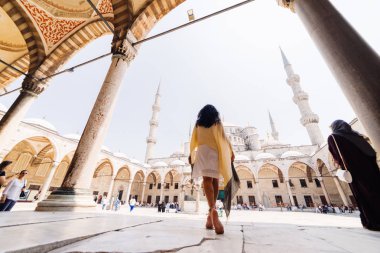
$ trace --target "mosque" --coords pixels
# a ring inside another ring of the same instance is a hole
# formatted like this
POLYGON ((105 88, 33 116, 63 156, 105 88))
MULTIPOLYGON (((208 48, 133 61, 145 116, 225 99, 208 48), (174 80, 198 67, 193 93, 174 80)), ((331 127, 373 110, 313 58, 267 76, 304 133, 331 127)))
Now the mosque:
MULTIPOLYGON (((256 128, 252 126, 243 127, 223 122, 224 128, 236 154, 235 162, 241 182, 241 187, 233 204, 246 203, 252 205, 260 203, 271 208, 286 205, 312 207, 317 204, 355 205, 355 201, 347 184, 338 180, 335 176, 325 141, 318 126, 319 117, 310 110, 307 93, 302 90, 299 77, 293 70, 283 51, 281 50, 288 85, 292 88, 294 95, 293 100, 301 112, 301 122, 308 132, 312 144, 298 146, 282 143, 274 121, 269 112, 269 120, 272 132, 263 138, 260 137, 256 128)), ((92 174, 91 190, 94 197, 118 198, 124 202, 133 197, 140 203, 179 202, 182 208, 186 201, 195 202, 205 200, 201 183, 191 184, 191 170, 187 160, 189 155, 189 141, 184 144, 182 149, 167 157, 155 158, 153 152, 156 141, 155 134, 158 127, 158 114, 160 110, 160 87, 158 87, 153 106, 148 137, 145 162, 141 162, 122 153, 114 153, 108 148, 103 146, 92 174)), ((12 175, 25 168, 29 169, 28 182, 28 193, 25 200, 33 200, 37 193, 40 200, 61 186, 80 138, 77 134, 60 135, 55 127, 44 119, 24 119, 17 128, 18 135, 11 141, 12 145, 2 153, 3 160, 9 160, 13 162, 7 169, 7 174, 12 175)), ((352 127, 362 130, 358 121, 354 119, 352 127)), ((1 118, 7 110, 6 106, 0 106, 1 118)))
MULTIPOLYGON (((20 90, 18 97, 9 108, 0 107, 0 159, 13 161, 6 169, 7 175, 13 175, 26 167, 29 171, 27 187, 29 191, 26 200, 31 200, 39 193, 37 211, 66 211, 87 210, 95 207, 93 197, 101 195, 109 199, 117 197, 126 201, 133 196, 140 202, 149 203, 162 201, 179 202, 181 206, 190 201, 195 201, 197 208, 204 197, 201 184, 190 184, 191 169, 187 161, 189 150, 187 142, 182 151, 160 159, 154 156, 160 97, 159 89, 156 95, 147 143, 145 162, 137 161, 122 153, 115 153, 103 145, 125 72, 137 56, 141 43, 154 38, 148 34, 160 20, 186 0, 103 0, 81 1, 39 0, 0 0, 0 88, 2 92, 9 93, 20 90), (65 69, 61 69, 74 54, 89 43, 106 34, 112 33, 113 38, 109 53, 90 60, 92 62, 103 57, 112 56, 108 70, 81 137, 75 134, 61 135, 53 125, 43 119, 24 119, 28 110, 56 76, 73 70, 83 64, 65 69), (8 91, 8 85, 21 75, 25 76, 19 89, 8 91)), ((325 141, 318 126, 319 118, 310 108, 307 93, 302 90, 299 77, 293 70, 285 55, 281 52, 287 77, 287 82, 294 94, 293 100, 300 110, 301 122, 310 137, 310 145, 294 146, 282 143, 273 119, 270 115, 271 134, 262 139, 253 126, 243 127, 225 123, 225 129, 236 151, 236 168, 243 184, 234 203, 261 203, 268 207, 274 207, 283 204, 312 206, 316 203, 328 203, 350 205, 356 205, 348 186, 338 180, 325 141)), ((369 137, 376 151, 380 149, 380 125, 378 95, 380 91, 379 81, 380 77, 378 56, 329 1, 277 0, 277 4, 297 15, 317 47, 359 119, 351 122, 353 128, 369 137)), ((159 36, 169 33, 165 30, 159 36)), ((185 26, 177 26, 173 31, 185 26)))

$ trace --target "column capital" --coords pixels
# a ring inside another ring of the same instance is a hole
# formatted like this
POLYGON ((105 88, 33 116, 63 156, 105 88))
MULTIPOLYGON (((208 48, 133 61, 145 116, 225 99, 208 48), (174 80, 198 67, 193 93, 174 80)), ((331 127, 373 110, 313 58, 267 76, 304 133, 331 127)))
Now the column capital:
POLYGON ((277 0, 278 5, 282 7, 290 9, 294 14, 295 12, 294 4, 295 0, 277 0))
POLYGON ((41 93, 43 92, 46 87, 46 81, 42 81, 37 78, 33 76, 29 75, 23 80, 22 84, 22 88, 21 92, 24 92, 33 96, 37 96, 41 93))
POLYGON ((137 53, 137 52, 136 48, 132 45, 136 40, 131 31, 130 32, 129 30, 124 38, 120 38, 115 42, 113 42, 112 53, 113 53, 113 57, 122 59, 123 61, 130 62, 134 59, 137 53))

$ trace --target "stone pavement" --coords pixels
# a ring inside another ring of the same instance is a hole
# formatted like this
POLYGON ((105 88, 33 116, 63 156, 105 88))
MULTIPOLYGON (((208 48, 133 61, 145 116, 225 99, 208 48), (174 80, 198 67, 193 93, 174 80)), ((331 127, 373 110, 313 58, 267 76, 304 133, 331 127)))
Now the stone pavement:
POLYGON ((355 252, 378 253, 380 248, 380 233, 368 231, 361 228, 359 218, 310 213, 233 211, 226 225, 224 235, 217 235, 212 231, 204 229, 205 215, 169 214, 157 213, 155 209, 137 208, 135 213, 129 214, 124 207, 118 212, 106 211, 108 212, 78 213, 60 212, 52 213, 42 212, 20 211, 8 213, 0 213, 0 252, 48 252, 52 253, 69 252, 216 252, 252 252, 256 253, 287 252, 355 252))

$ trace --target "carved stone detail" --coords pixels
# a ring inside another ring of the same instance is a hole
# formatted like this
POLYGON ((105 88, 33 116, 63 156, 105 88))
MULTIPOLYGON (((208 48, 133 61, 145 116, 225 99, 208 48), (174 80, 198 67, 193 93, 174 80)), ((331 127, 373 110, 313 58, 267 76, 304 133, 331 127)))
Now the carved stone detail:
POLYGON ((46 87, 46 82, 44 81, 40 81, 39 79, 32 76, 27 76, 24 80, 22 84, 22 92, 25 92, 30 94, 36 96, 43 92, 46 87))
POLYGON ((124 61, 131 62, 135 57, 137 53, 137 52, 136 48, 131 44, 137 40, 131 35, 131 32, 128 32, 125 38, 120 39, 115 42, 113 42, 113 57, 123 59, 124 61))

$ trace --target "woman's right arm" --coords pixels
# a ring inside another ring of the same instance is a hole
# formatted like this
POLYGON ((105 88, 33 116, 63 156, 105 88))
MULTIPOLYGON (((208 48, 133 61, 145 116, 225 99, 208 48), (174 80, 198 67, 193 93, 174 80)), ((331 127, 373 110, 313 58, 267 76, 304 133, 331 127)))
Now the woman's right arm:
POLYGON ((0 186, 5 185, 6 181, 5 173, 2 173, 1 177, 0 175, 0 186))
POLYGON ((193 152, 198 145, 197 129, 196 125, 193 129, 192 138, 191 137, 190 147, 190 151, 189 162, 190 164, 194 163, 194 160, 192 156, 193 152))

